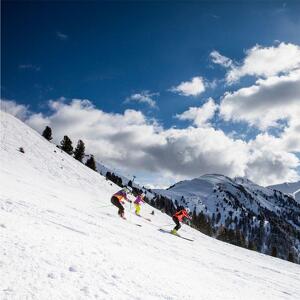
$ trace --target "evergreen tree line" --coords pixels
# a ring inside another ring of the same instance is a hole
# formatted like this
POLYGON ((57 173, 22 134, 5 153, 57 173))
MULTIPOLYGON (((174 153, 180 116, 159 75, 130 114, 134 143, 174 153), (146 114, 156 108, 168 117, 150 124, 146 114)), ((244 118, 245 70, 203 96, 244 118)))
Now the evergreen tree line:
MULTIPOLYGON (((65 135, 58 146, 57 147, 68 154, 74 157, 74 158, 82 163, 85 156, 85 145, 83 141, 82 140, 78 140, 77 145, 75 149, 73 148, 73 144, 70 138, 66 135, 65 135)), ((96 167, 96 163, 93 155, 90 155, 88 159, 86 160, 85 165, 95 171, 97 171, 96 167)), ((50 142, 53 138, 52 137, 52 129, 48 126, 46 126, 42 134, 42 136, 50 142)))
POLYGON ((121 178, 113 173, 108 171, 106 174, 106 180, 109 180, 113 182, 117 185, 121 187, 123 187, 123 183, 121 178))
MULTIPOLYGON (((299 240, 300 234, 295 231, 290 225, 285 229, 273 212, 263 210, 258 217, 253 214, 243 215, 239 220, 231 214, 226 218, 224 224, 220 223, 221 216, 220 212, 211 216, 202 211, 197 214, 195 206, 192 215, 192 220, 189 225, 207 235, 231 244, 277 257, 294 262, 299 263, 299 259, 295 251, 292 243, 288 237, 287 232, 299 240), (265 221, 270 223, 269 231, 264 228, 265 221), (253 220, 256 216, 258 221, 258 226, 254 225, 253 220)), ((149 203, 152 206, 171 216, 177 211, 183 208, 175 199, 174 204, 171 199, 157 194, 149 203)), ((185 199, 181 199, 181 203, 185 203, 185 199)))

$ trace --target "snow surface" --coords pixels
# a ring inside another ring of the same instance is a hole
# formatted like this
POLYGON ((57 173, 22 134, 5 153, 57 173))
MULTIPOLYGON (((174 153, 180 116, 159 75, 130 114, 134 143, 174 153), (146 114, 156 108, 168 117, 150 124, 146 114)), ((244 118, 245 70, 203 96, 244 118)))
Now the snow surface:
POLYGON ((86 167, 58 149, 20 121, 11 116, 1 112, 0 201, 0 299, 175 299, 300 299, 300 266, 295 264, 230 245, 206 236, 184 225, 180 234, 196 239, 193 243, 158 231, 159 227, 172 228, 172 220, 167 216, 147 205, 143 206, 141 213, 152 219, 151 223, 130 213, 130 204, 126 205, 127 222, 117 217, 115 207, 109 206, 112 193, 118 190, 117 186, 109 182, 102 176, 86 167), (25 153, 18 152, 18 147, 24 147, 25 153), (155 210, 155 216, 150 215, 151 210, 155 210), (134 224, 142 224, 140 228, 134 224))

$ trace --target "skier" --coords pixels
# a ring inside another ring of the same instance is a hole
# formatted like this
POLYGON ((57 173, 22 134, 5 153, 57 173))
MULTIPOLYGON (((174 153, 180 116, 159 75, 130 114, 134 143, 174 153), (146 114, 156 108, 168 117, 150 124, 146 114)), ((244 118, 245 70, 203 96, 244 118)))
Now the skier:
POLYGON ((145 203, 144 196, 145 198, 145 194, 143 193, 139 195, 138 195, 135 200, 134 202, 135 210, 135 214, 138 216, 140 216, 141 204, 141 203, 145 203))
POLYGON ((176 235, 178 230, 182 227, 181 226, 180 222, 182 222, 184 218, 187 218, 191 220, 192 218, 189 216, 190 210, 189 208, 185 208, 175 213, 172 218, 176 225, 172 231, 171 229, 171 233, 176 235))
POLYGON ((132 203, 132 201, 127 198, 127 194, 131 192, 132 192, 132 188, 128 186, 129 187, 125 187, 121 190, 117 192, 113 195, 111 199, 111 203, 115 206, 119 208, 118 213, 121 218, 126 219, 124 215, 124 208, 122 204, 125 204, 124 200, 128 201, 128 202, 132 203))

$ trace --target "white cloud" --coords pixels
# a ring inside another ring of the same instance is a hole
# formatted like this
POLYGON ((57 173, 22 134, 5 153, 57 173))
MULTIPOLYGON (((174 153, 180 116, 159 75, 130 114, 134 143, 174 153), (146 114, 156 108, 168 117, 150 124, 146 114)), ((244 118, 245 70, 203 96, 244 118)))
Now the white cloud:
POLYGON ((198 76, 199 77, 193 77, 191 80, 191 81, 182 82, 177 86, 171 88, 170 91, 185 96, 197 96, 201 94, 201 93, 205 91, 205 85, 204 81, 202 77, 198 76))
POLYGON ((218 107, 218 106, 214 101, 212 98, 209 98, 207 102, 200 107, 191 107, 186 111, 181 114, 177 114, 176 117, 180 120, 188 120, 192 121, 195 126, 200 127, 204 126, 208 126, 211 125, 207 122, 212 119, 218 107))
POLYGON ((251 155, 249 155, 249 160, 247 164, 247 168, 245 173, 246 177, 254 179, 265 186, 267 186, 275 182, 279 183, 284 182, 291 182, 296 181, 300 179, 300 177, 296 170, 300 162, 296 155, 283 151, 279 151, 271 144, 267 144, 260 147, 256 146, 255 141, 251 148, 252 150, 251 155))
POLYGON ((225 120, 240 121, 244 121, 263 130, 265 130, 272 126, 280 126, 278 122, 281 120, 286 120, 289 122, 300 118, 300 69, 291 72, 287 75, 275 76, 264 79, 259 79, 255 85, 246 88, 242 88, 235 92, 226 94, 222 100, 220 106, 220 111, 221 115, 225 120))
POLYGON ((268 47, 264 47, 257 45, 246 52, 246 56, 243 62, 240 66, 232 66, 232 68, 227 74, 227 82, 230 83, 236 82, 238 80, 242 77, 247 75, 254 76, 260 76, 265 78, 271 76, 279 75, 283 73, 287 73, 295 69, 300 67, 300 47, 297 45, 289 43, 283 43, 283 42, 275 46, 268 47))
POLYGON ((0 99, 0 106, 1 110, 10 114, 22 120, 25 120, 29 114, 30 113, 29 110, 28 106, 22 105, 23 104, 18 104, 14 101, 12 100, 0 99))
POLYGON ((69 36, 61 32, 56 32, 56 35, 58 39, 63 40, 67 40, 69 36))
POLYGON ((125 103, 131 102, 135 101, 135 102, 148 104, 151 108, 157 108, 156 103, 156 101, 152 98, 159 95, 159 93, 150 93, 150 92, 146 90, 139 93, 132 94, 131 96, 126 98, 125 103))
POLYGON ((28 70, 40 71, 41 67, 40 69, 40 66, 38 66, 30 64, 21 64, 20 66, 19 64, 19 69, 28 70))
MULTIPOLYGON (((160 178, 160 180, 148 182, 160 186, 167 185, 171 182, 199 176, 206 173, 219 173, 229 176, 247 176, 254 181, 264 185, 299 179, 299 175, 295 170, 299 164, 299 160, 291 151, 300 151, 300 144, 296 137, 300 134, 300 124, 293 118, 290 126, 283 131, 282 136, 276 138, 265 133, 258 135, 256 139, 246 142, 240 139, 227 136, 222 130, 213 128, 201 119, 197 121, 197 116, 192 120, 197 127, 190 127, 182 129, 164 129, 157 122, 148 120, 140 111, 126 109, 123 114, 108 113, 96 108, 88 99, 74 99, 68 103, 65 98, 48 102, 52 112, 46 116, 40 113, 30 114, 26 106, 19 105, 12 101, 5 100, 5 105, 7 111, 26 119, 26 123, 40 132, 42 132, 47 124, 52 128, 54 142, 58 144, 64 135, 69 135, 74 144, 81 138, 86 144, 87 153, 93 153, 98 160, 118 169, 131 174, 142 173, 145 179, 149 173, 149 178, 160 178)), ((207 108, 216 106, 211 98, 201 108, 205 111, 214 111, 207 108)), ((208 113, 207 122, 212 114, 208 113)), ((5 107, 1 100, 1 108, 5 107)))
POLYGON ((211 58, 213 63, 218 64, 226 68, 228 68, 232 66, 233 65, 233 61, 229 58, 220 54, 218 51, 215 50, 211 52, 210 55, 211 58))
POLYGON ((280 75, 270 76, 264 79, 260 79, 252 86, 246 88, 242 88, 232 93, 226 93, 220 104, 220 114, 226 121, 241 122, 247 122, 249 125, 257 127, 264 132, 259 134, 252 140, 248 141, 249 153, 249 159, 245 171, 245 175, 262 184, 267 185, 273 182, 294 181, 299 180, 299 174, 296 170, 299 166, 300 162, 295 153, 300 153, 300 69, 293 69, 286 74, 280 75), (276 136, 272 135, 268 130, 272 127, 280 128, 281 132, 276 136))

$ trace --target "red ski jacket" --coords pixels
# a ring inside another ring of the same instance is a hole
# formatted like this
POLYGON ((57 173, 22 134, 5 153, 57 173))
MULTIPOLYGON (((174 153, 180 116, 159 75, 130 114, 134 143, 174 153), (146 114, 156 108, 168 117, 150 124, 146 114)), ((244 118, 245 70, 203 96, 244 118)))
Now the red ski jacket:
POLYGON ((181 210, 173 215, 173 217, 177 218, 181 223, 184 217, 185 217, 191 220, 192 219, 189 215, 185 209, 184 209, 182 210, 181 210))

